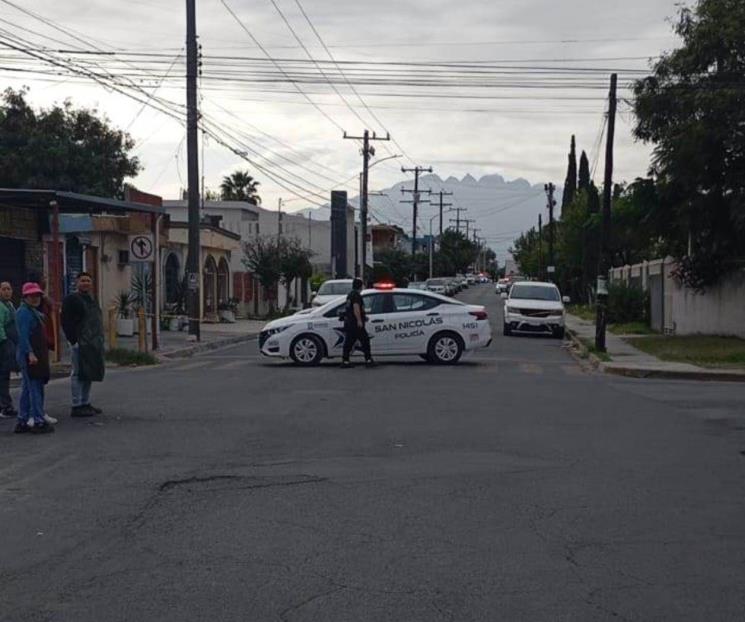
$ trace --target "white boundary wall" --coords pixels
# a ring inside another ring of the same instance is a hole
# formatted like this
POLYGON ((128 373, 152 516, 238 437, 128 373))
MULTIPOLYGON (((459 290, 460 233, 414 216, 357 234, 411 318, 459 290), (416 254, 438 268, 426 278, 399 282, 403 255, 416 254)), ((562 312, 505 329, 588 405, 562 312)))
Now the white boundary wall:
POLYGON ((694 334, 736 336, 745 338, 745 268, 741 268, 725 277, 718 285, 700 293, 682 285, 669 274, 674 271, 675 263, 670 257, 665 259, 611 269, 611 281, 629 283, 632 279, 648 289, 649 274, 658 274, 664 269, 663 305, 665 322, 665 331, 680 335, 690 335, 694 334), (632 277, 641 277, 638 281, 632 277))

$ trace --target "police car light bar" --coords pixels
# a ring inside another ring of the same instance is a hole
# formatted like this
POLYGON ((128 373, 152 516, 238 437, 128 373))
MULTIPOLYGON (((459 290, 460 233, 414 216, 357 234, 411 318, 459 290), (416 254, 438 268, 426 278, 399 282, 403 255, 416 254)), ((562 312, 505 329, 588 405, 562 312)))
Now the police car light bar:
POLYGON ((376 289, 383 290, 391 290, 395 288, 395 284, 390 282, 378 282, 380 283, 375 283, 373 287, 376 289))

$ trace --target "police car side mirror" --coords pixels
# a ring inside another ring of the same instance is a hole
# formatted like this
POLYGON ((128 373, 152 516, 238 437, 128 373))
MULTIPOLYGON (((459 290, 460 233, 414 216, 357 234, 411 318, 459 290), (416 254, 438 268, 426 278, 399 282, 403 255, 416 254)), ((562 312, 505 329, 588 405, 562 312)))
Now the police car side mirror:
POLYGON ((317 296, 317 292, 311 292, 310 299, 311 300, 312 300, 317 296))

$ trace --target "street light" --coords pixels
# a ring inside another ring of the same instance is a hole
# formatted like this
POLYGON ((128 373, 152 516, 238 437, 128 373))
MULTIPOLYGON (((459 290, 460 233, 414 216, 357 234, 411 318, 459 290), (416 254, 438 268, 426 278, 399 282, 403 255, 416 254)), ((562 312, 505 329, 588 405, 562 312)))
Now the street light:
MULTIPOLYGON (((433 237, 432 224, 434 219, 440 217, 439 213, 432 216, 429 220, 430 243, 429 246, 429 279, 433 278, 433 237)), ((443 214, 455 211, 457 210, 449 209, 445 211, 444 210, 443 214)))
POLYGON ((378 164, 385 161, 393 159, 401 158, 403 156, 400 154, 395 154, 375 161, 368 166, 368 170, 378 164))

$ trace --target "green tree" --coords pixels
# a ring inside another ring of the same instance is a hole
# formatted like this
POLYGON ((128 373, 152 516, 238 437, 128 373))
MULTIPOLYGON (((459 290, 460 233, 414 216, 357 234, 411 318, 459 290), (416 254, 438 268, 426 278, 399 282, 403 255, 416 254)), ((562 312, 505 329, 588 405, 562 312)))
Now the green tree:
POLYGON ((542 240, 536 227, 529 230, 521 234, 514 242, 509 252, 520 267, 520 271, 524 275, 535 278, 543 278, 541 266, 541 256, 545 267, 547 247, 546 232, 544 228, 542 240))
POLYGON ((270 292, 276 291, 279 282, 282 275, 280 267, 280 258, 279 247, 275 236, 260 236, 243 243, 243 249, 244 257, 242 261, 248 270, 256 275, 265 291, 270 292))
POLYGON ((291 303, 290 289, 292 284, 295 279, 307 280, 313 275, 313 268, 310 260, 314 253, 310 249, 304 248, 299 240, 295 238, 288 239, 283 237, 278 243, 278 257, 280 280, 286 289, 286 301, 285 310, 289 308, 291 303))
POLYGON ((578 180, 578 190, 584 190, 590 187, 591 181, 591 176, 590 172, 589 161, 585 151, 583 150, 580 157, 578 180))
POLYGON ((576 193, 578 181, 577 174, 576 140, 573 134, 571 138, 570 152, 568 156, 568 167, 567 174, 564 185, 561 207, 561 217, 563 220, 565 210, 572 202, 576 193))
POLYGON ((262 201, 258 193, 258 186, 261 184, 253 178, 248 172, 239 170, 223 178, 220 187, 220 195, 222 200, 227 201, 244 201, 260 205, 262 201))
POLYGON ((379 280, 392 279, 398 286, 402 286, 407 283, 412 272, 412 260, 411 255, 403 251, 396 249, 389 249, 375 253, 375 264, 373 272, 373 280, 377 281, 379 280))
POLYGON ((652 75, 638 81, 634 88, 634 107, 637 120, 635 131, 637 138, 654 145, 651 173, 657 182, 667 225, 665 235, 672 253, 680 262, 679 278, 697 290, 710 286, 735 266, 733 260, 745 256, 745 103, 742 95, 745 72, 745 3, 740 0, 699 0, 695 8, 682 8, 674 28, 684 43, 681 47, 664 55, 655 63, 652 75))
POLYGON ((442 256, 441 260, 449 266, 453 271, 449 274, 460 273, 465 273, 471 264, 473 264, 478 254, 478 246, 472 241, 466 238, 465 234, 451 229, 444 232, 439 241, 440 246, 438 254, 442 256))
POLYGON ((70 101, 47 109, 34 110, 26 101, 27 89, 16 91, 7 88, 0 99, 0 187, 19 188, 53 189, 90 194, 106 197, 123 198, 125 180, 137 175, 141 168, 138 158, 129 156, 135 143, 129 135, 111 126, 109 120, 99 115, 96 109, 75 108, 70 101))

